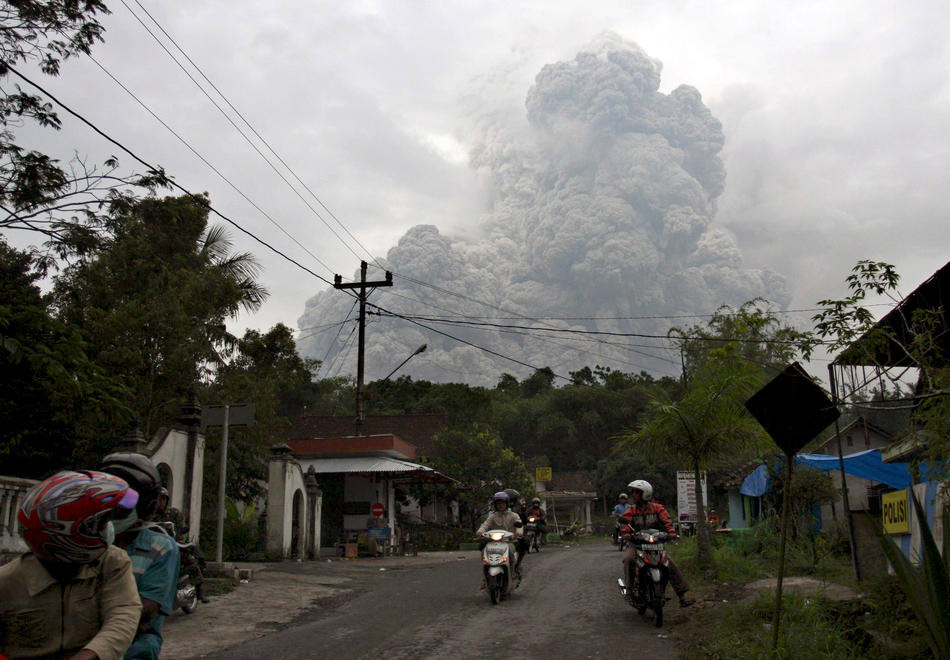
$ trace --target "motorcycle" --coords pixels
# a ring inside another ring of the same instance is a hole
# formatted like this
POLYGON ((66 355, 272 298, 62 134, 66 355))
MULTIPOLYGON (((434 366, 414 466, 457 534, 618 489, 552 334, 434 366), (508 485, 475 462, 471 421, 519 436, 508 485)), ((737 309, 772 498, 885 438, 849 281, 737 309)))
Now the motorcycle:
POLYGON ((192 614, 197 608, 200 601, 206 603, 210 600, 203 594, 203 568, 205 564, 204 558, 196 544, 188 542, 184 543, 177 541, 174 524, 170 522, 164 522, 159 525, 174 539, 179 550, 180 558, 180 570, 172 610, 179 608, 186 614, 192 614))
POLYGON ((525 528, 525 532, 528 550, 529 553, 532 549, 536 552, 540 552, 540 536, 538 520, 535 516, 528 516, 525 528))
POLYGON ((618 522, 615 533, 616 535, 618 548, 620 552, 623 552, 629 544, 630 535, 634 532, 628 521, 624 519, 618 522))
POLYGON ((518 555, 512 543, 515 534, 504 530, 491 530, 485 533, 489 540, 485 545, 482 552, 483 571, 489 596, 493 605, 511 596, 513 580, 513 566, 517 563, 518 555))
POLYGON ((669 559, 663 543, 670 537, 667 533, 654 529, 648 529, 625 534, 625 541, 635 548, 635 560, 628 565, 633 569, 633 575, 627 575, 617 580, 621 596, 643 616, 648 608, 653 610, 655 617, 655 625, 660 628, 663 624, 663 608, 668 598, 664 595, 669 579, 669 559))

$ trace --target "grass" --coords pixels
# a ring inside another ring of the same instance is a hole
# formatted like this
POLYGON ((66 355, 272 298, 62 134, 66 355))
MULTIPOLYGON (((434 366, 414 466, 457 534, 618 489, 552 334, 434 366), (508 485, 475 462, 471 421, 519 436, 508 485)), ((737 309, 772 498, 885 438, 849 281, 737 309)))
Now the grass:
MULTIPOLYGON (((776 576, 779 538, 765 524, 728 541, 718 537, 713 548, 716 575, 699 570, 696 564, 696 538, 690 537, 668 546, 673 557, 690 582, 704 607, 692 611, 687 622, 677 630, 683 657, 719 659, 734 658, 877 658, 886 659, 930 657, 918 621, 894 576, 883 575, 860 585, 861 596, 850 601, 834 602, 819 597, 793 592, 784 594, 779 647, 776 654, 771 653, 771 625, 774 608, 774 593, 770 590, 751 592, 741 586, 757 579, 776 576)), ((805 576, 854 587, 849 558, 835 539, 819 537, 813 546, 807 538, 790 543, 787 551, 786 576, 805 576)))

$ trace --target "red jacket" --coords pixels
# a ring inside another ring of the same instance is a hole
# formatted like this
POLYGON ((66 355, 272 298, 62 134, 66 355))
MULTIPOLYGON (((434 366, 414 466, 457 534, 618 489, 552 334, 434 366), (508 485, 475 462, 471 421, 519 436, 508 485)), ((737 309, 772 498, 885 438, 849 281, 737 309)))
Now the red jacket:
POLYGON ((661 503, 651 501, 635 504, 631 504, 627 511, 620 517, 626 519, 634 528, 639 530, 650 529, 663 529, 671 535, 675 535, 675 529, 665 508, 661 503))

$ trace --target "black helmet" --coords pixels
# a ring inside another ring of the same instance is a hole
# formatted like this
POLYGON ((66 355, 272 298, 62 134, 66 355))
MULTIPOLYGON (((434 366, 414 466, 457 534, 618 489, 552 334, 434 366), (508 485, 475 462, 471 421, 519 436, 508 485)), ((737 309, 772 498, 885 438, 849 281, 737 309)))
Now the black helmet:
POLYGON ((155 511, 159 494, 162 488, 161 478, 154 464, 144 455, 132 452, 116 452, 106 456, 101 463, 100 471, 119 477, 128 482, 131 487, 138 492, 139 498, 136 507, 136 512, 140 520, 148 520, 155 511))
POLYGON ((516 489, 508 488, 503 491, 509 496, 509 507, 514 507, 520 505, 521 497, 520 493, 516 489))

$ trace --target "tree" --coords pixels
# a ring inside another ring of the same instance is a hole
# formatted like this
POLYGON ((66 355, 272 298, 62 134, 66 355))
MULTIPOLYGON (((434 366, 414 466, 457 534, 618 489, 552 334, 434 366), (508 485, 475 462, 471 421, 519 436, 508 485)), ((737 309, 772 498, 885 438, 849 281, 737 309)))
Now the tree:
POLYGON ((712 567, 711 542, 705 520, 700 477, 702 470, 713 468, 737 457, 754 455, 767 446, 767 438, 758 423, 746 413, 743 403, 755 390, 760 382, 757 370, 748 362, 738 357, 738 347, 733 343, 709 351, 707 359, 695 369, 684 397, 675 402, 662 392, 652 398, 642 427, 622 440, 620 450, 630 452, 639 452, 659 460, 670 456, 689 465, 695 474, 698 536, 698 566, 705 568, 712 567))
POLYGON ((86 345, 77 329, 67 326, 52 315, 49 302, 41 293, 37 284, 41 277, 30 254, 13 249, 0 239, 0 374, 0 460, 5 472, 25 477, 41 478, 51 472, 76 464, 84 464, 83 457, 74 452, 77 437, 82 427, 92 424, 121 425, 132 413, 124 405, 126 391, 88 357, 86 345))
POLYGON ((514 488, 526 496, 533 492, 532 483, 522 460, 509 448, 503 445, 499 438, 484 426, 473 425, 468 431, 451 430, 435 435, 434 442, 437 452, 435 457, 425 461, 435 469, 462 482, 465 488, 457 492, 458 501, 472 514, 472 527, 474 530, 479 511, 488 506, 492 493, 507 488, 514 488))
MULTIPOLYGON (((268 294, 255 280, 259 265, 249 253, 232 254, 230 241, 221 226, 207 226, 207 205, 189 197, 170 197, 163 199, 150 198, 118 205, 106 219, 105 231, 91 249, 71 255, 75 259, 56 279, 53 293, 60 320, 82 331, 91 358, 130 392, 127 403, 147 434, 169 420, 190 386, 211 374, 237 340, 227 332, 224 321, 242 310, 256 310, 268 294)), ((107 438, 116 429, 98 429, 99 437, 107 438)))
MULTIPOLYGON (((303 401, 317 364, 315 360, 300 358, 291 330, 283 324, 278 324, 265 333, 249 329, 238 342, 231 360, 218 366, 214 380, 203 388, 199 396, 202 401, 218 404, 252 403, 255 407, 255 419, 252 427, 231 430, 234 440, 229 446, 227 496, 232 499, 252 503, 263 491, 262 483, 266 480, 266 452, 291 425, 291 420, 301 414, 303 401)), ((219 461, 212 458, 219 450, 220 430, 215 429, 209 436, 209 451, 206 457, 205 493, 210 496, 217 493, 219 461)))
POLYGON ((817 341, 810 332, 798 329, 783 323, 771 308, 770 302, 760 297, 746 302, 737 308, 724 305, 703 325, 671 329, 670 334, 683 356, 684 379, 688 385, 691 374, 705 363, 711 351, 733 344, 737 356, 760 369, 765 376, 773 376, 798 354, 809 357, 817 341))
POLYGON ((0 7, 0 227, 39 232, 50 238, 55 248, 64 242, 76 247, 87 242, 99 231, 103 214, 114 201, 129 200, 135 188, 151 188, 168 183, 162 171, 148 172, 145 176, 119 174, 116 158, 109 158, 100 168, 76 156, 65 168, 57 159, 18 143, 15 129, 28 123, 55 130, 61 127, 60 119, 50 103, 31 89, 16 72, 20 66, 37 65, 45 75, 58 76, 62 61, 90 53, 95 43, 102 41, 104 29, 98 19, 109 11, 100 0, 9 0, 0 7))

